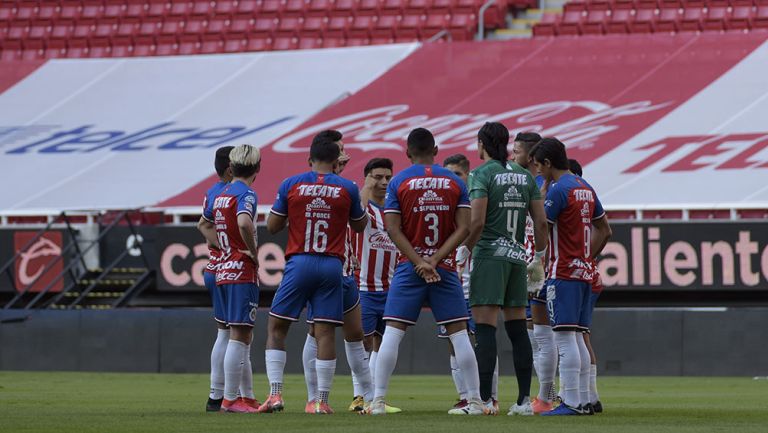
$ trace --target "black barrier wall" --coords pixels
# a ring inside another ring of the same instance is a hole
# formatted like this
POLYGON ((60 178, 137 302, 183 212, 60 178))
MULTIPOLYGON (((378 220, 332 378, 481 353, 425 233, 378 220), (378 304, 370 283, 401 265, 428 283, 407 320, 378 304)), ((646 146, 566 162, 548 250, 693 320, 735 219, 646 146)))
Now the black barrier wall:
MULTIPOLYGON (((39 370, 204 373, 209 371, 210 350, 216 331, 208 310, 177 309, 147 311, 125 310, 101 311, 42 311, 36 312, 0 311, 0 370, 39 370)), ((768 376, 768 345, 764 344, 764 331, 768 326, 768 308, 742 308, 737 309, 686 310, 676 309, 622 309, 596 310, 592 336, 601 375, 768 376)), ((425 310, 416 327, 410 329, 400 348, 396 374, 450 374, 447 342, 436 338, 436 327, 429 312, 425 310)), ((287 373, 301 373, 301 353, 307 328, 301 321, 289 332, 287 373)), ((266 338, 266 314, 261 312, 258 318, 252 350, 252 364, 257 375, 265 373, 263 352, 266 338)), ((501 375, 513 375, 511 347, 503 332, 498 332, 501 375)), ((337 334, 338 374, 348 374, 341 335, 337 334)))

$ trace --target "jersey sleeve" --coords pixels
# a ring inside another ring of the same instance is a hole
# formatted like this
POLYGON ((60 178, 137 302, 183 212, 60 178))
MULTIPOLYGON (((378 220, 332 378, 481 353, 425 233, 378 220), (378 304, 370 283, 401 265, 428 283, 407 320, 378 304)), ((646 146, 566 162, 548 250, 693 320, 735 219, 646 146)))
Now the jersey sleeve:
POLYGON ((459 188, 460 192, 459 199, 457 207, 462 208, 471 208, 470 203, 469 195, 468 193, 466 184, 460 180, 461 179, 456 178, 459 188))
MULTIPOLYGON (((396 185, 396 182, 390 182, 388 185, 385 197, 385 206, 384 213, 401 213, 401 209, 399 199, 397 194, 398 188, 396 185)), ((397 185, 399 185, 398 181, 397 185)))
POLYGON ((545 202, 545 213, 548 222, 554 224, 557 220, 562 210, 566 208, 567 204, 567 195, 560 185, 561 184, 556 184, 548 190, 545 202))
POLYGON ((206 194, 204 198, 203 205, 203 209, 202 216, 206 221, 213 222, 213 209, 212 204, 213 204, 209 199, 208 195, 206 194))
POLYGON ((257 203, 257 197, 254 191, 249 188, 242 194, 238 197, 237 214, 238 216, 242 213, 248 214, 252 220, 255 216, 257 203))
POLYGON ((530 190, 530 194, 531 200, 542 200, 541 194, 540 187, 537 182, 529 172, 528 175, 528 181, 530 190))
POLYGON ((469 197, 471 199, 476 199, 483 198, 488 196, 488 187, 482 172, 476 170, 469 173, 468 181, 469 197))
POLYGON ((365 209, 362 207, 360 197, 359 190, 357 186, 353 182, 349 182, 349 184, 346 189, 350 195, 351 200, 350 215, 350 220, 357 221, 365 217, 366 213, 365 209))
POLYGON ((280 216, 287 217, 288 215, 288 204, 287 200, 288 192, 288 180, 282 182, 278 190, 275 202, 270 212, 280 216))
POLYGON ((601 203, 597 195, 593 190, 594 195, 595 199, 594 211, 593 212, 592 220, 596 220, 601 218, 605 216, 605 212, 601 203))

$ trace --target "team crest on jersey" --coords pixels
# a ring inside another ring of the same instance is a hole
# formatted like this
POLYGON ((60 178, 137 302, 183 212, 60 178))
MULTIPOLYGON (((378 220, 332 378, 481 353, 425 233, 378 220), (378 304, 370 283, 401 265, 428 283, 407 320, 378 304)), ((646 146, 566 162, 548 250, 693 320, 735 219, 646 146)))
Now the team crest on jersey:
POLYGON ((436 203, 442 203, 444 199, 432 190, 426 190, 423 194, 418 200, 419 205, 429 204, 436 203))
POLYGON ((255 204, 256 199, 255 196, 251 195, 247 195, 245 198, 245 202, 253 204, 255 204))
POLYGON ((590 207, 589 202, 584 202, 580 213, 582 218, 588 219, 591 215, 590 207))
POLYGON ((331 206, 323 199, 318 197, 314 199, 311 203, 307 204, 306 209, 307 211, 318 210, 325 210, 323 211, 331 210, 331 206))

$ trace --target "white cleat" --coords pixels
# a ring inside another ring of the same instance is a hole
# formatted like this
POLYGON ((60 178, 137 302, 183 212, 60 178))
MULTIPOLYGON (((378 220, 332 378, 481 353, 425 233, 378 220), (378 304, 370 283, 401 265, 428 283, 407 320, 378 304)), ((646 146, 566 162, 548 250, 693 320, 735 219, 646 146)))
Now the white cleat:
POLYGON ((455 408, 448 411, 448 414, 455 415, 484 415, 488 413, 487 409, 483 403, 480 399, 470 399, 467 405, 463 407, 459 408, 455 408))
POLYGON ((370 405, 369 411, 371 415, 386 415, 386 405, 384 399, 379 397, 380 398, 374 398, 373 402, 370 405))
POLYGON ((530 402, 530 400, 527 396, 524 400, 522 405, 514 404, 509 408, 507 415, 512 416, 518 415, 519 416, 533 416, 534 412, 530 402))

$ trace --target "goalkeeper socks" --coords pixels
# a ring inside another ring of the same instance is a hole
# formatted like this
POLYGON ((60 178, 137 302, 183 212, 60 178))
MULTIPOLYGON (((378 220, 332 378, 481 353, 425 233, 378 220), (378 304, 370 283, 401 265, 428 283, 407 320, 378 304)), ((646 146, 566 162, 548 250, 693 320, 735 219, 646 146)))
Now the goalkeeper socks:
POLYGON ((467 394, 468 400, 480 399, 480 386, 477 359, 473 350, 472 345, 466 329, 450 335, 449 337, 453 346, 458 365, 461 370, 465 385, 467 389, 467 394))
POLYGON ((530 392, 533 367, 533 355, 525 319, 504 321, 505 330, 512 344, 514 365, 518 386, 518 397, 517 404, 521 406, 525 398, 530 396, 530 392))
POLYGON ((265 350, 265 361, 268 379, 270 384, 270 395, 282 395, 284 369, 286 361, 286 352, 281 350, 267 349, 269 350, 265 350))
POLYGON ((359 385, 359 390, 355 390, 355 396, 362 395, 365 401, 372 401, 373 397, 373 393, 370 369, 363 342, 362 341, 352 342, 345 341, 345 351, 349 365, 353 375, 353 379, 356 378, 359 385))
POLYGON ((318 402, 322 402, 327 403, 332 384, 336 366, 336 359, 324 360, 316 359, 317 383, 318 392, 317 397, 318 402))
POLYGON ((399 329, 391 326, 387 326, 384 333, 376 362, 375 392, 374 398, 384 398, 387 392, 390 379, 396 365, 399 351, 399 345, 405 335, 405 331, 399 329))
POLYGON ((315 399, 317 394, 317 375, 315 366, 317 351, 317 343, 315 338, 308 334, 303 348, 302 357, 303 368, 307 390, 307 400, 310 401, 315 399))
POLYGON ((211 364, 211 372, 210 377, 211 387, 209 397, 215 400, 223 398, 225 382, 224 363, 224 359, 228 345, 230 332, 229 329, 218 329, 217 333, 217 337, 212 348, 210 360, 211 364))
POLYGON ((250 345, 246 345, 245 349, 243 367, 242 371, 241 380, 239 388, 241 396, 246 398, 255 399, 253 388, 253 376, 251 360, 250 353, 250 345))
POLYGON ((477 324, 475 337, 476 341, 475 350, 477 367, 479 371, 479 385, 480 397, 484 402, 491 398, 493 377, 497 356, 496 329, 494 326, 486 324, 477 324))
POLYGON ((450 355, 450 364, 452 375, 453 380, 460 400, 466 400, 467 396, 466 388, 461 370, 458 365, 455 355, 450 355))
POLYGON ((224 367, 225 379, 224 398, 231 401, 235 400, 241 383, 247 346, 242 342, 234 340, 229 340, 224 359, 224 367))

